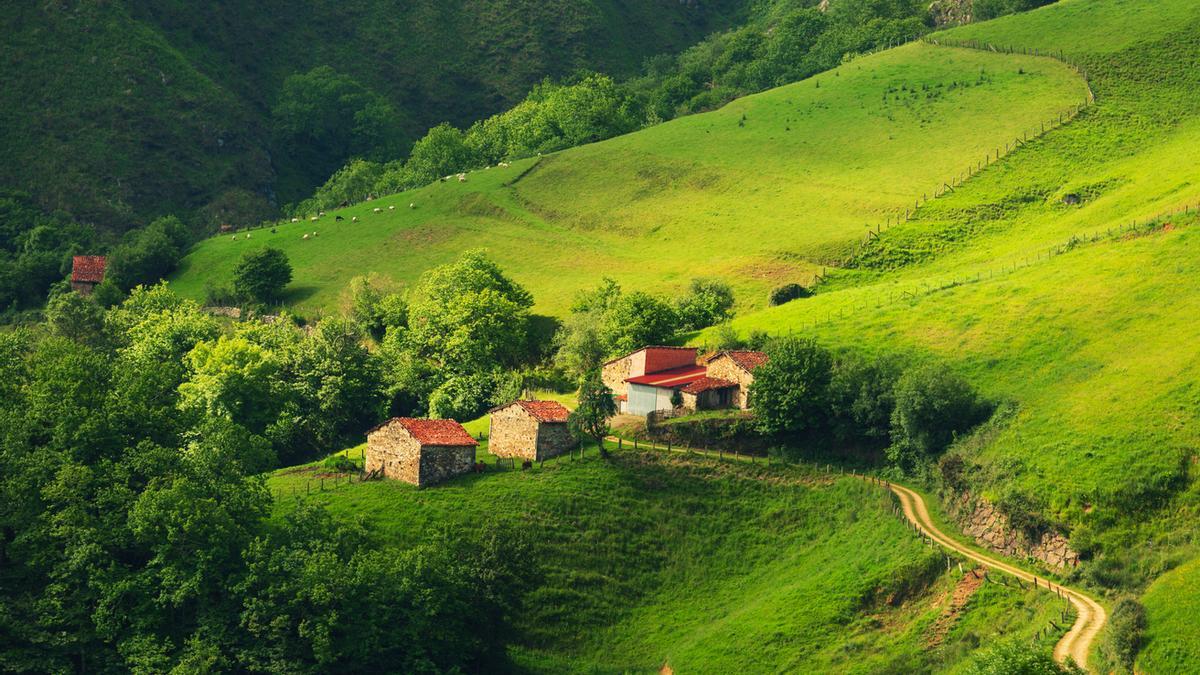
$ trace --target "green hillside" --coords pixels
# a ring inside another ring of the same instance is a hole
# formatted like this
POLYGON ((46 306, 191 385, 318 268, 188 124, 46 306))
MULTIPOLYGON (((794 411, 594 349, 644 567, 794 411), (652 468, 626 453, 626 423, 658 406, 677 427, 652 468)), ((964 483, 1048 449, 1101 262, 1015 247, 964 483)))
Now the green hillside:
POLYGON ((695 4, 672 2, 498 2, 494 0, 407 3, 306 1, 301 3, 261 2, 226 4, 123 0, 13 6, 0 19, 0 58, 7 64, 0 92, 0 188, 30 191, 47 211, 61 210, 80 220, 121 230, 166 213, 184 214, 208 207, 201 215, 217 221, 231 211, 250 221, 270 213, 271 201, 303 198, 333 170, 347 158, 288 157, 272 146, 268 117, 286 77, 328 65, 384 98, 396 110, 410 142, 442 120, 465 123, 497 111, 522 98, 535 81, 589 67, 621 75, 634 73, 646 56, 677 51, 744 16, 744 2, 728 0, 695 4))
POLYGON ((1200 170, 1193 159, 1200 134, 1199 6, 1189 1, 1066 0, 1029 13, 933 35, 943 46, 914 45, 855 60, 815 79, 739 100, 719 111, 503 169, 475 172, 466 183, 444 183, 344 211, 347 221, 286 225, 248 240, 212 239, 195 248, 173 286, 198 298, 207 279, 225 280, 241 251, 266 241, 286 249, 297 266, 293 303, 304 313, 328 311, 348 277, 373 269, 405 282, 464 248, 482 246, 536 296, 540 311, 561 314, 574 291, 609 275, 627 287, 675 291, 693 276, 717 275, 735 285, 740 301, 736 330, 811 335, 830 346, 938 360, 968 378, 1006 411, 986 431, 958 444, 973 492, 1024 506, 1030 518, 1067 533, 1086 561, 1073 577, 1101 592, 1146 594, 1150 642, 1143 657, 1146 673, 1189 670, 1194 631, 1176 609, 1194 603, 1196 508, 1200 344, 1196 255, 1200 170), (863 245, 864 233, 1020 137, 1021 143, 957 188, 921 205, 911 219, 863 245), (1009 53, 1010 48, 1059 53, 1085 70, 1096 102, 1067 124, 1042 131, 1041 122, 1083 102, 1084 83, 1059 60, 1009 53), (834 267, 813 298, 765 310, 765 290, 785 281, 808 282, 822 266, 834 267), (982 50, 948 46, 970 39, 982 50), (302 242, 301 233, 315 230, 322 237, 302 242))
MULTIPOLYGON (((525 531, 533 544, 528 576, 539 581, 517 621, 521 635, 512 655, 523 672, 655 673, 665 663, 679 672, 806 671, 875 673, 940 670, 961 662, 997 637, 1022 638, 1025 645, 1031 635, 1057 617, 1058 605, 1048 595, 990 584, 973 597, 937 649, 926 648, 934 624, 946 608, 959 572, 945 573, 942 556, 921 544, 892 514, 885 492, 848 477, 836 480, 801 468, 665 458, 653 454, 619 453, 610 461, 564 457, 530 471, 489 472, 423 491, 392 481, 346 484, 303 498, 306 486, 316 486, 312 473, 288 468, 271 478, 278 499, 277 518, 298 503, 291 495, 298 489, 302 499, 316 499, 342 518, 364 518, 385 543, 407 546, 430 538, 443 528, 467 530, 484 521, 525 531)), ((1059 633, 1043 638, 1047 650, 1059 633)))
POLYGON ((1001 143, 1084 101, 1086 89, 1074 72, 1049 58, 1004 56, 915 45, 859 59, 811 80, 741 99, 716 112, 682 118, 630 135, 501 168, 473 172, 465 183, 451 181, 327 214, 319 223, 284 224, 274 233, 257 231, 251 240, 216 237, 198 245, 184 260, 172 286, 185 295, 201 298, 206 281, 227 279, 239 256, 252 245, 270 244, 286 250, 296 269, 295 300, 300 311, 328 311, 351 276, 375 270, 405 283, 468 247, 482 246, 534 294, 541 312, 561 312, 575 292, 608 275, 630 288, 675 289, 698 275, 722 275, 734 284, 744 309, 764 306, 768 289, 784 281, 808 282, 821 266, 843 257, 868 228, 912 206, 914 198, 932 192, 1001 143), (301 240, 302 232, 319 231, 318 240, 301 240))

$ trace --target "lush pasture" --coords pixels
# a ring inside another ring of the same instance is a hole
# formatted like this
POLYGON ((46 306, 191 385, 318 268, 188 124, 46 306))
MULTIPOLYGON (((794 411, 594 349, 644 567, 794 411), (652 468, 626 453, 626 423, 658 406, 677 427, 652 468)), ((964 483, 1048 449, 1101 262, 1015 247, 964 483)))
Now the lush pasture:
MULTIPOLYGON (((382 543, 403 545, 425 540, 439 531, 510 526, 528 535, 533 548, 528 573, 541 581, 518 619, 523 637, 513 654, 522 669, 534 672, 654 672, 665 662, 681 672, 779 671, 910 672, 955 664, 997 636, 1027 638, 1055 617, 1057 604, 1048 597, 992 585, 975 596, 939 650, 923 647, 931 626, 945 607, 959 573, 944 574, 943 559, 914 538, 890 512, 890 499, 880 490, 849 478, 833 479, 802 468, 674 458, 625 451, 604 462, 590 449, 586 460, 557 459, 528 471, 491 471, 420 490, 390 481, 342 485, 312 496, 343 518, 364 517, 382 543)), ((306 473, 280 473, 271 479, 282 514, 295 503, 292 491, 308 479, 306 473)))
POLYGON ((193 249, 172 284, 181 293, 200 298, 206 283, 225 281, 244 250, 268 244, 286 250, 296 270, 291 301, 303 312, 329 311, 350 276, 376 270, 404 283, 469 247, 483 247, 534 294, 541 312, 560 313, 575 292, 609 275, 630 287, 672 292, 697 275, 722 275, 734 283, 745 309, 764 305, 768 288, 785 281, 808 281, 824 262, 842 257, 867 228, 910 206, 998 145, 1085 99, 1083 84, 1073 72, 1053 60, 913 45, 856 60, 820 77, 739 100, 716 112, 683 118, 624 137, 548 156, 513 185, 534 159, 472 173, 465 184, 454 180, 327 214, 323 219, 254 232, 251 239, 217 236, 193 249))
POLYGON ((1139 659, 1139 665, 1145 673, 1178 673, 1192 671, 1200 660, 1200 633, 1196 628, 1196 617, 1200 615, 1200 560, 1195 560, 1162 577, 1149 588, 1143 600, 1151 619, 1146 644, 1139 659))

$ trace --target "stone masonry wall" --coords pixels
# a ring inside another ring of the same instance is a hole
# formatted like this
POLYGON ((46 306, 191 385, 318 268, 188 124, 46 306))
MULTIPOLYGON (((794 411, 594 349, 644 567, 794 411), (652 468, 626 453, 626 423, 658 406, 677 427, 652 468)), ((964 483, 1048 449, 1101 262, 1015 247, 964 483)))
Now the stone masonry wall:
POLYGON ((521 405, 509 405, 490 414, 489 451, 497 457, 536 460, 538 441, 538 423, 521 405))
POLYGON ((604 365, 602 369, 602 379, 605 385, 616 395, 626 395, 628 386, 625 380, 630 376, 631 360, 628 356, 604 365))
POLYGON ((399 424, 388 424, 368 434, 368 446, 365 454, 364 467, 368 473, 381 469, 386 478, 403 481, 415 485, 420 485, 420 468, 419 463, 420 447, 417 441, 399 424))
POLYGON ((949 501, 950 512, 966 534, 973 538, 978 545, 1013 558, 1034 558, 1055 569, 1061 569, 1078 564, 1079 554, 1071 549, 1067 538, 1056 532, 1044 532, 1037 541, 1031 541, 1025 532, 1011 526, 1007 517, 986 500, 974 498, 969 492, 965 492, 949 501))
POLYGON ((537 455, 536 460, 543 460, 560 455, 576 445, 576 440, 569 430, 568 425, 564 423, 543 423, 539 425, 537 437, 537 455))
POLYGON ((439 483, 455 476, 472 472, 476 459, 476 446, 424 446, 420 454, 420 475, 419 486, 425 486, 439 483))
POLYGON ((749 408, 748 394, 750 385, 754 380, 754 376, 739 366, 728 355, 721 355, 709 362, 707 369, 707 376, 738 383, 738 388, 732 393, 731 402, 733 406, 744 410, 749 408))

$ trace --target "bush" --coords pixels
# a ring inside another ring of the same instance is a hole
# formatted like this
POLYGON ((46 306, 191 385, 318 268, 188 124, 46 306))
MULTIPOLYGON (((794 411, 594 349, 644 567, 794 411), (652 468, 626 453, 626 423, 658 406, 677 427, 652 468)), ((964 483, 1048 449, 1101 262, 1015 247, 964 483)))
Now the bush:
POLYGON ((1058 675, 1065 673, 1082 672, 1077 669, 1067 670, 1055 662, 1052 656, 1049 652, 1032 649, 1013 640, 1001 644, 988 650, 974 660, 965 671, 970 675, 1058 675))
POLYGON ((343 473, 352 473, 358 471, 358 466, 355 462, 345 455, 338 454, 327 457, 322 464, 324 468, 343 473))
POLYGON ((688 293, 678 301, 676 312, 682 330, 697 330, 711 326, 731 318, 733 314, 734 296, 733 291, 727 283, 716 279, 693 279, 688 293))
POLYGON ((838 359, 834 367, 830 385, 831 416, 836 437, 843 441, 883 441, 889 437, 891 417, 895 407, 895 384, 899 375, 899 367, 889 360, 866 360, 851 354, 847 354, 838 359))
POLYGON ((833 360, 830 353, 811 339, 789 338, 774 343, 768 350, 769 360, 755 371, 755 379, 750 388, 750 396, 754 406, 761 431, 769 435, 788 436, 814 432, 827 426, 829 386, 832 375, 833 360))
POLYGON ((1145 609, 1141 603, 1132 597, 1123 597, 1115 604, 1108 626, 1108 638, 1104 648, 1105 655, 1110 661, 1119 665, 1127 672, 1133 672, 1134 661, 1142 645, 1143 636, 1147 623, 1145 609))
POLYGON ((905 449, 930 458, 939 455, 959 436, 985 420, 991 409, 980 398, 970 384, 938 365, 930 365, 906 372, 897 382, 895 390, 895 407, 891 419, 891 437, 898 457, 906 455, 905 449))
POLYGON ((233 289, 241 296, 261 303, 272 303, 279 300, 283 289, 292 279, 292 268, 286 254, 281 250, 269 247, 245 253, 234 270, 233 289))
POLYGON ((770 292, 769 301, 771 306, 776 306, 781 305, 796 299, 806 298, 812 295, 811 291, 803 285, 796 283, 789 283, 781 286, 777 287, 770 292))

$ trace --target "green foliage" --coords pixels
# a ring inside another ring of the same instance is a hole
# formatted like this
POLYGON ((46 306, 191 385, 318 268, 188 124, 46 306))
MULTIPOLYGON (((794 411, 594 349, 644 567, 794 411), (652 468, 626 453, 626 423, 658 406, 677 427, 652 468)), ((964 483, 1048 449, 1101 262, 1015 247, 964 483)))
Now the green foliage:
POLYGON ((1145 641, 1144 633, 1147 627, 1146 609, 1137 599, 1127 596, 1119 599, 1113 607, 1107 626, 1107 635, 1102 648, 1109 661, 1116 664, 1120 668, 1120 672, 1133 673, 1136 658, 1145 641))
POLYGON ((265 303, 274 303, 281 299, 283 289, 292 279, 292 268, 286 253, 277 248, 267 247, 245 253, 234 270, 233 288, 240 296, 256 302, 265 303))
POLYGON ((347 288, 347 307, 345 313, 355 326, 378 342, 382 341, 388 330, 405 328, 407 321, 408 306, 406 298, 401 294, 388 291, 388 285, 376 275, 364 275, 352 278, 347 288))
POLYGON ((990 413, 990 407, 979 396, 967 381, 938 365, 927 365, 908 370, 895 384, 895 407, 891 419, 893 449, 888 453, 896 463, 905 464, 913 459, 909 451, 925 457, 937 457, 959 436, 983 421, 990 413))
POLYGON ((65 292, 52 297, 48 303, 45 312, 46 321, 52 333, 61 337, 85 344, 97 345, 103 341, 103 310, 91 299, 80 294, 72 292, 65 292))
POLYGON ((839 355, 834 364, 829 385, 829 397, 832 427, 835 437, 844 442, 857 442, 878 443, 889 439, 891 419, 895 406, 894 388, 901 371, 899 365, 892 360, 884 359, 870 360, 854 354, 839 355))
POLYGON ((774 342, 766 349, 770 360, 757 368, 749 393, 760 429, 764 434, 787 437, 792 437, 821 430, 826 425, 829 402, 829 388, 832 377, 833 357, 828 351, 809 338, 784 338, 774 342))
POLYGON ((608 456, 603 441, 610 431, 609 421, 617 412, 613 393, 603 381, 599 370, 588 373, 581 382, 578 394, 578 404, 568 417, 568 425, 572 433, 580 440, 589 439, 595 441, 602 454, 608 456))
POLYGON ((1082 672, 1077 669, 1065 669, 1056 662, 1049 651, 1038 649, 1031 649, 1026 645, 1019 644, 1017 640, 1009 640, 987 650, 983 655, 975 659, 965 671, 969 675, 1057 675, 1082 672))
POLYGON ((220 418, 235 422, 260 436, 277 419, 283 402, 277 378, 280 368, 277 358, 266 349, 242 337, 221 335, 215 342, 200 342, 185 357, 188 370, 187 380, 179 386, 181 409, 199 419, 220 418))
POLYGON ((717 279, 709 278, 705 279, 694 279, 691 283, 688 292, 677 301, 676 316, 682 330, 699 330, 731 319, 733 315, 734 293, 729 284, 717 279))
POLYGON ((769 305, 774 306, 781 305, 796 299, 809 297, 812 295, 811 291, 802 285, 797 283, 789 283, 777 287, 771 290, 769 298, 769 305))
POLYGON ((620 296, 605 316, 605 343, 610 354, 628 352, 646 345, 653 345, 666 343, 675 335, 679 327, 674 308, 665 300, 641 291, 635 291, 620 296))
POLYGON ((119 246, 113 249, 109 259, 106 274, 121 290, 127 291, 138 285, 156 283, 174 271, 183 252, 190 243, 191 237, 186 227, 178 218, 171 216, 157 219, 145 228, 130 231, 119 246))

